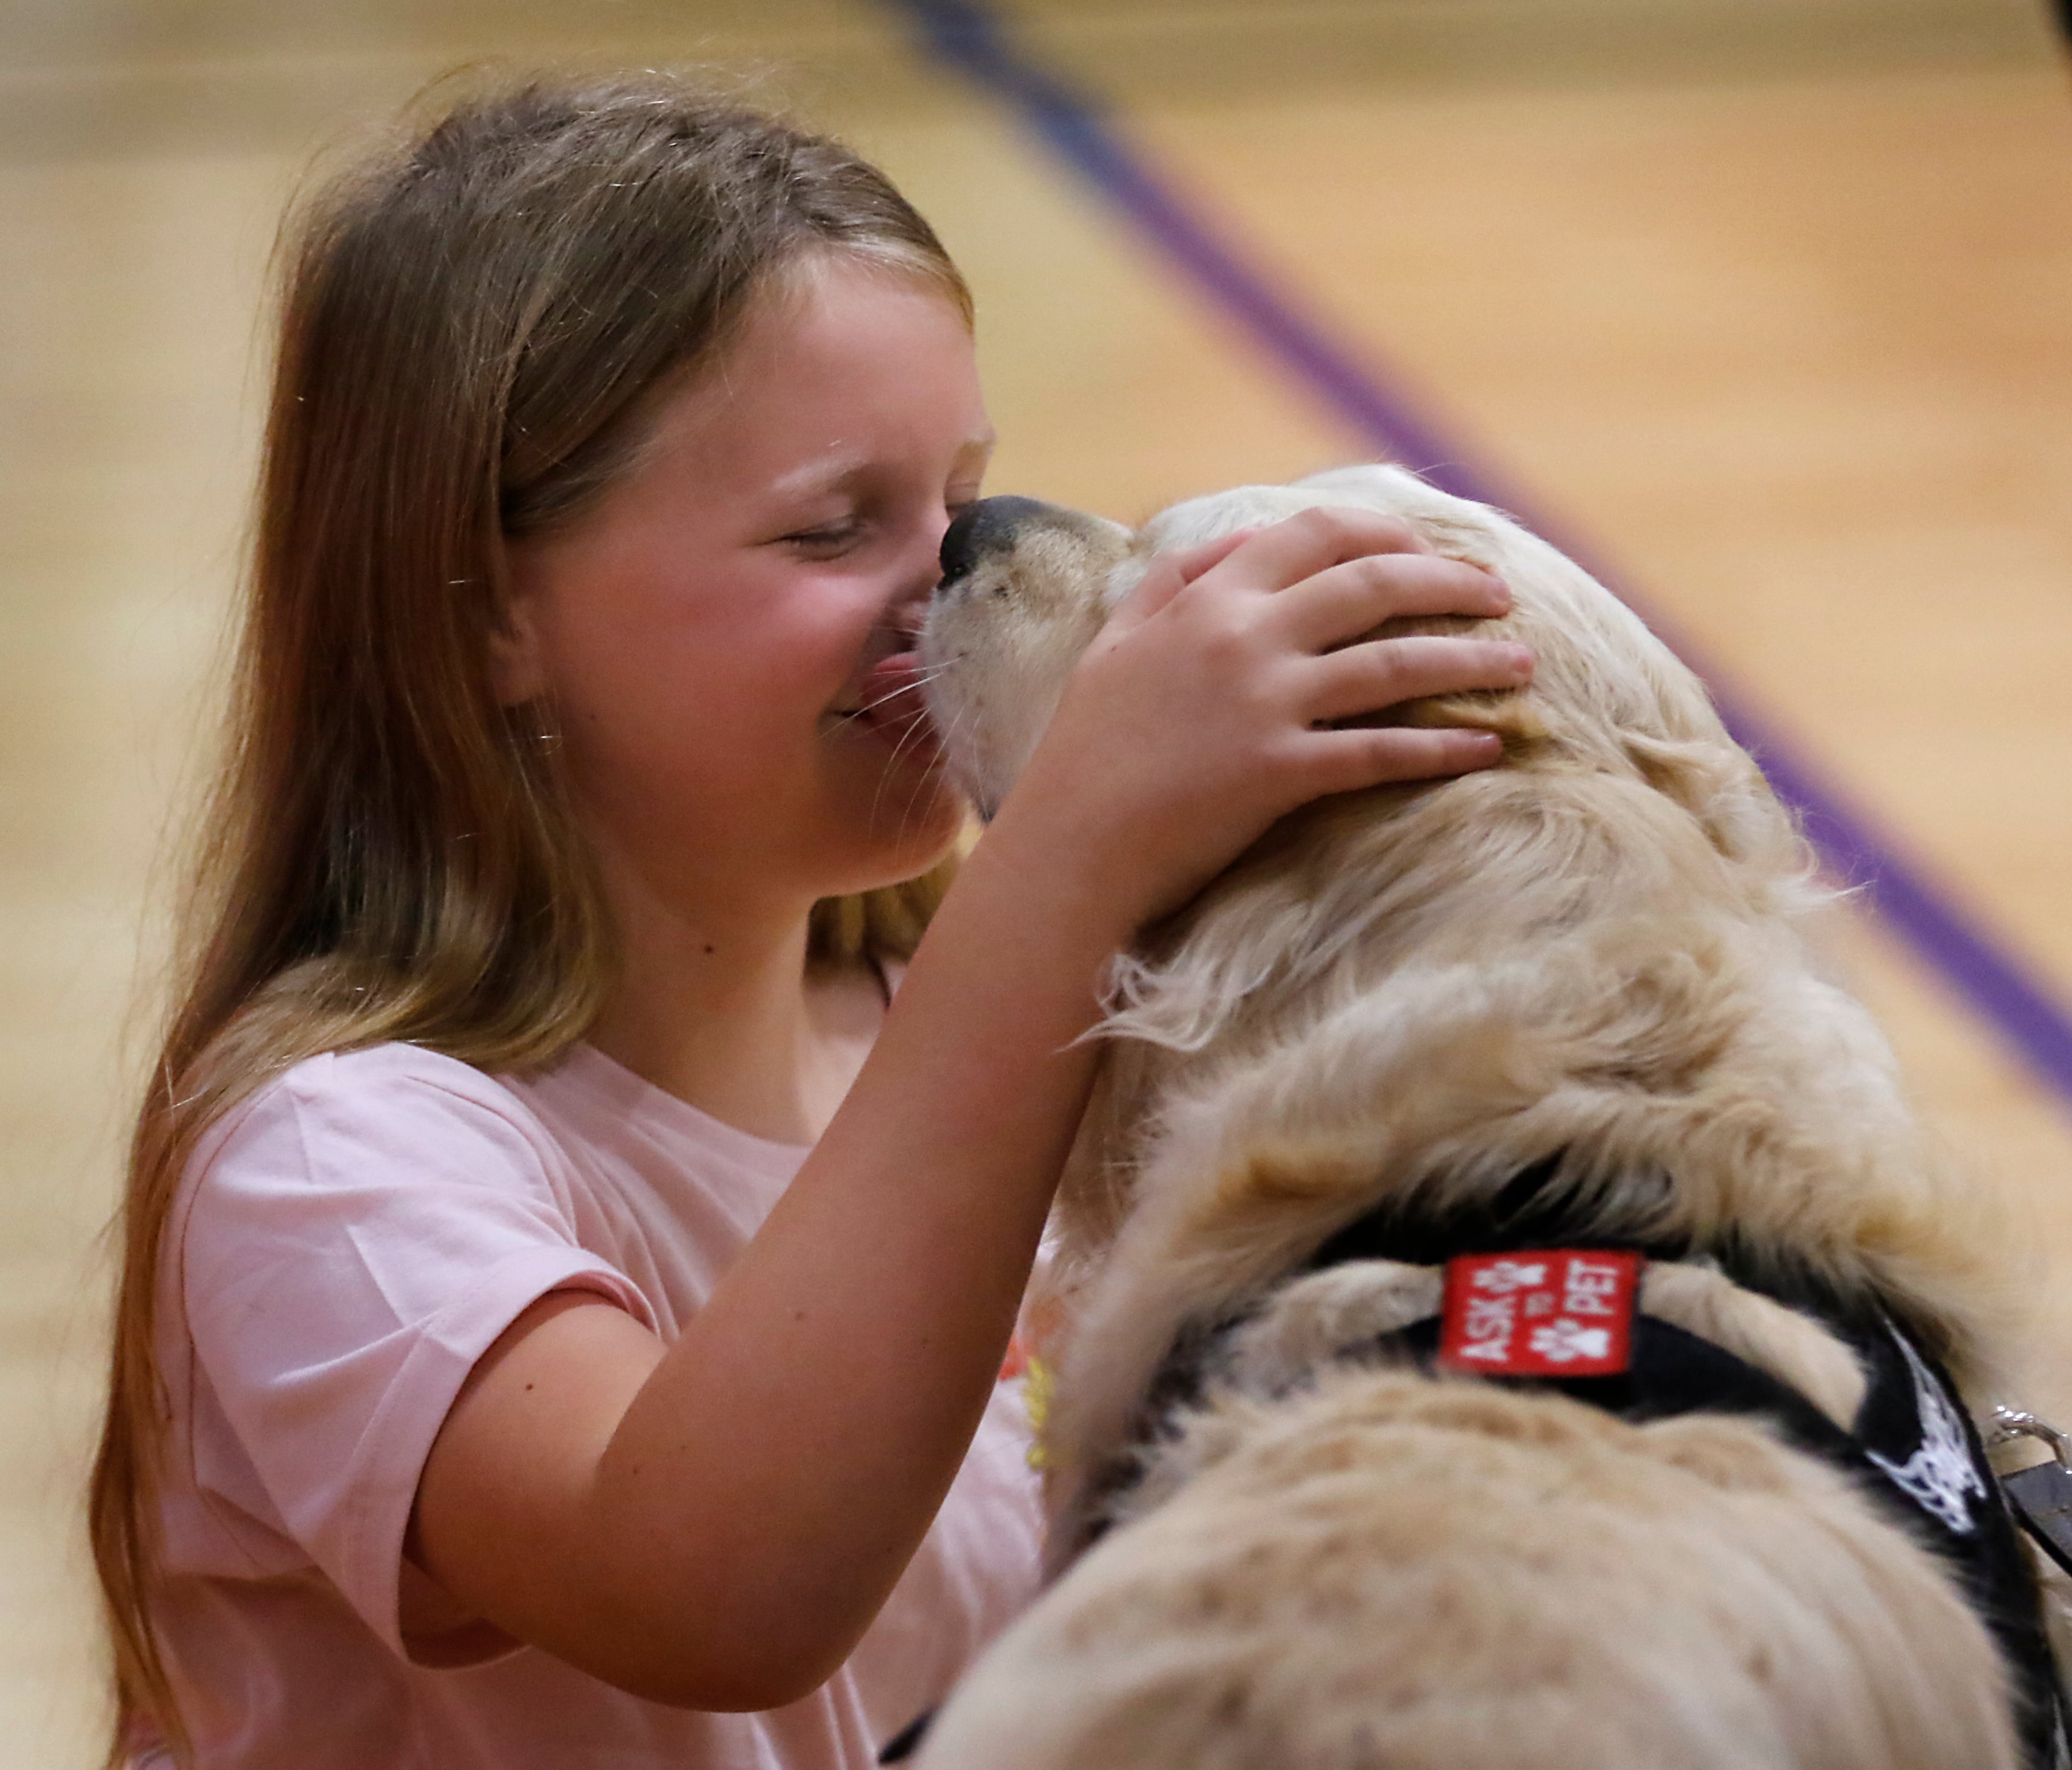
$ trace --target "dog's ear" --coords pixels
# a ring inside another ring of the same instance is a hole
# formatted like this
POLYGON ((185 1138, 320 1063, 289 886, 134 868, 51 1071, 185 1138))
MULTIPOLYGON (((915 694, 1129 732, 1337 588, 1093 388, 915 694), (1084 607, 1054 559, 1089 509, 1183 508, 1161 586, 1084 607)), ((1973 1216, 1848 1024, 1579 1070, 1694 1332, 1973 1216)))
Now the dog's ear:
POLYGON ((1720 741, 1667 739, 1628 729, 1619 733, 1621 748, 1644 782, 1692 815, 1716 851, 1730 861, 1745 862, 1776 852, 1780 843, 1793 840, 1789 822, 1753 762, 1738 748, 1720 741))

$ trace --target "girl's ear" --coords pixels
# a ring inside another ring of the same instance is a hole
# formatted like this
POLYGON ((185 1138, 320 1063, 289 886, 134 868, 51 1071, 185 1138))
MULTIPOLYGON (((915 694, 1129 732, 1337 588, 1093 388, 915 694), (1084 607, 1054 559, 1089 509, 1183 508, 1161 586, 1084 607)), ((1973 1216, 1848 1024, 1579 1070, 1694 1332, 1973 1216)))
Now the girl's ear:
POLYGON ((545 696, 548 684, 540 640, 536 599, 520 590, 511 593, 489 634, 489 667, 491 691, 498 704, 506 708, 545 696))

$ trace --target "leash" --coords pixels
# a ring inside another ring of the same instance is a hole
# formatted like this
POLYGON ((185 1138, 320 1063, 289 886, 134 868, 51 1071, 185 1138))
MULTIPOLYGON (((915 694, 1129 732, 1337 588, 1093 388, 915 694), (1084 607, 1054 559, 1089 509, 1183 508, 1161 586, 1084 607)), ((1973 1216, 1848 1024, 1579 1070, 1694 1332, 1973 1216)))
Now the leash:
POLYGON ((1988 1441, 1988 1452, 2028 1439, 2044 1443, 2051 1452, 2051 1460, 1997 1477, 2002 1489, 2026 1530, 2045 1553, 2060 1569, 2072 1575, 2072 1448, 2063 1433, 2032 1414, 2001 1407, 1995 1410, 1994 1430, 1988 1441))

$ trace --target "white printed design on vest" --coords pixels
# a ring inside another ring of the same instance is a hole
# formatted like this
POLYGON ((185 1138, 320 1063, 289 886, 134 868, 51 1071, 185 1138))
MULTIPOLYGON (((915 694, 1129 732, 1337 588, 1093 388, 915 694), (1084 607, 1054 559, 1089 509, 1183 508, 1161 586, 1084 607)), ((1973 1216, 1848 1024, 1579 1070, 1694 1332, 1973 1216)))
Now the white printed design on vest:
POLYGON ((1971 1497, 1985 1494, 1985 1485, 1972 1459, 1962 1423, 1939 1384, 1904 1335, 1893 1333, 1911 1370, 1923 1441, 1902 1464, 1867 1451, 1868 1458, 1908 1494, 1958 1534, 1971 1534, 1975 1528, 1971 1515, 1971 1497))
POLYGON ((1570 1319, 1562 1318, 1533 1331, 1528 1341, 1534 1353, 1556 1365, 1581 1358, 1601 1360, 1609 1355, 1612 1335, 1604 1328, 1586 1327, 1570 1319))
POLYGON ((1507 1296, 1517 1291, 1540 1287, 1547 1282, 1547 1267, 1544 1263, 1525 1263, 1502 1259, 1476 1274, 1472 1283, 1475 1289, 1507 1296))

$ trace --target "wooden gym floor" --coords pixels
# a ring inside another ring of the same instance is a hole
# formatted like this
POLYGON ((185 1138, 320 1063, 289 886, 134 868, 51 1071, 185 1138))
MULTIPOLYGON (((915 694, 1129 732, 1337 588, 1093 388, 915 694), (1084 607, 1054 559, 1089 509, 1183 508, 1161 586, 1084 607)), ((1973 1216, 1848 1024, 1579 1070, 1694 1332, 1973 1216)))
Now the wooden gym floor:
MULTIPOLYGON (((1116 99, 1130 133, 1344 337, 1400 370, 1461 441, 1615 564, 2057 992, 2072 991, 2072 113, 2065 68, 2026 0, 1916 0, 1906 6, 1663 0, 1230 6, 1051 0, 1016 8, 1047 50, 1116 99)), ((1174 495, 1355 457, 1359 444, 1099 212, 984 100, 919 64, 878 10, 843 2, 613 8, 613 37, 574 41, 545 6, 356 8, 161 4, 39 10, 0 23, 0 1770, 84 1770, 101 1716, 78 1494, 92 1425, 105 1272, 95 1249, 150 1016, 168 880, 162 858, 202 762, 252 461, 263 270, 275 216, 314 145, 380 114, 430 72, 471 55, 750 58, 884 161, 941 228, 975 282, 1001 451, 993 485, 1135 517, 1174 495)), ((2071 1400, 2072 1121, 1893 938, 1866 922, 1846 931, 1842 960, 1890 1025, 1922 1100, 1959 1161, 2033 1213, 2045 1313, 2029 1394, 2071 1400)))

